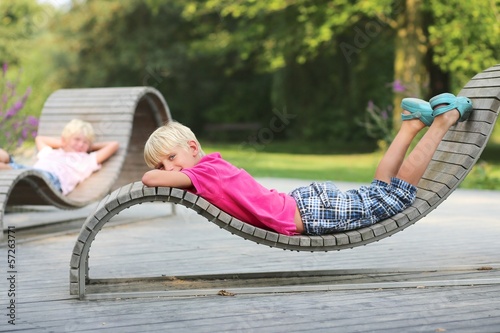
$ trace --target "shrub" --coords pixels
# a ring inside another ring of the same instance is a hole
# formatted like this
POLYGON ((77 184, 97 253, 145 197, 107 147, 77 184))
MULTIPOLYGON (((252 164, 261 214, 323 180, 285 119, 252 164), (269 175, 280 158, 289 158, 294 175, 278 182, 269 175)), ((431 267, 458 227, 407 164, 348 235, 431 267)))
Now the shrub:
POLYGON ((19 95, 17 91, 20 77, 20 72, 15 80, 12 81, 7 79, 8 64, 4 63, 2 67, 2 74, 0 82, 0 93, 1 97, 0 104, 0 147, 9 152, 13 151, 22 145, 24 141, 31 137, 32 139, 37 135, 38 119, 30 115, 25 115, 20 112, 25 105, 28 98, 31 93, 31 88, 27 88, 23 95, 19 95))

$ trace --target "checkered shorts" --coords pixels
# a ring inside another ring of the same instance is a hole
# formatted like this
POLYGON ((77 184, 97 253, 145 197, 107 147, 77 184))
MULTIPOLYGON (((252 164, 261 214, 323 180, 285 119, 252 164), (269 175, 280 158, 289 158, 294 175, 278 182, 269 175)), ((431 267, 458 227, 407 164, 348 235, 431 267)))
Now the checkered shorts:
POLYGON ((392 178, 390 184, 377 180, 372 181, 370 186, 363 186, 357 190, 341 191, 331 182, 319 183, 315 182, 308 186, 295 189, 289 194, 296 200, 304 225, 306 234, 313 235, 318 235, 350 230, 365 227, 392 216, 402 211, 412 204, 416 197, 417 187, 397 178, 392 178))

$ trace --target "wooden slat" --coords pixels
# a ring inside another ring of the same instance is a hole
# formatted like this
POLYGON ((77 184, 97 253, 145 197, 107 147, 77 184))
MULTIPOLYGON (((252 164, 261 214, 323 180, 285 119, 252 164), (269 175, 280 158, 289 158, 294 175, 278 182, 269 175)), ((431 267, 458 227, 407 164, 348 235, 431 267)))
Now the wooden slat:
MULTIPOLYGON (((467 88, 474 88, 493 87, 500 87, 500 83, 499 76, 497 76, 497 74, 492 75, 491 73, 488 77, 483 77, 472 80, 467 84, 467 88)), ((496 73, 498 72, 494 72, 492 73, 496 73)))

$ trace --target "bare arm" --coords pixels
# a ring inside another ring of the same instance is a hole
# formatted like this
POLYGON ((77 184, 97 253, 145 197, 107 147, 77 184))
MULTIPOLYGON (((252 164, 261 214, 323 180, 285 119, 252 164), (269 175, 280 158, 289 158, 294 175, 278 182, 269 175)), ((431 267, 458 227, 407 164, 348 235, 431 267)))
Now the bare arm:
POLYGON ((181 172, 177 171, 170 171, 160 170, 154 169, 156 170, 151 170, 145 173, 142 178, 142 182, 147 186, 154 187, 163 186, 170 187, 185 188, 189 188, 193 186, 190 178, 185 174, 181 172))
POLYGON ((90 146, 90 151, 95 151, 96 153, 96 157, 97 163, 101 164, 109 158, 117 151, 119 147, 119 143, 116 141, 111 141, 107 142, 99 142, 93 143, 91 147, 90 146))
POLYGON ((36 146, 38 150, 39 151, 45 147, 50 147, 54 149, 57 149, 62 147, 62 141, 60 137, 37 136, 36 136, 35 140, 36 146))
MULTIPOLYGON (((117 151, 119 147, 119 143, 116 141, 110 141, 106 142, 97 142, 92 144, 89 150, 92 152, 95 151, 97 163, 100 164, 107 160, 110 157, 117 151)), ((39 151, 45 147, 50 147, 56 149, 63 148, 63 140, 59 137, 37 136, 35 139, 36 146, 39 151)))

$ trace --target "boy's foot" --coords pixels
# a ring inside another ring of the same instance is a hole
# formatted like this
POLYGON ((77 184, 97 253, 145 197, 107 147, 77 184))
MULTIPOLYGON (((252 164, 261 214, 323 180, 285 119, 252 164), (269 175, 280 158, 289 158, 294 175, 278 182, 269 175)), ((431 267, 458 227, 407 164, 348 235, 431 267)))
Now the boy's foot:
POLYGON ((461 96, 456 96, 450 93, 444 93, 436 96, 430 99, 430 104, 433 110, 433 116, 435 117, 452 110, 457 110, 460 114, 459 118, 457 122, 462 122, 468 119, 473 109, 472 102, 469 98, 461 96))
POLYGON ((10 159, 10 155, 4 150, 0 148, 0 163, 5 163, 5 164, 9 163, 10 159))
POLYGON ((401 103, 401 108, 407 112, 401 114, 403 121, 415 119, 419 119, 422 122, 427 126, 431 125, 434 119, 433 110, 429 102, 416 98, 404 98, 401 103))

